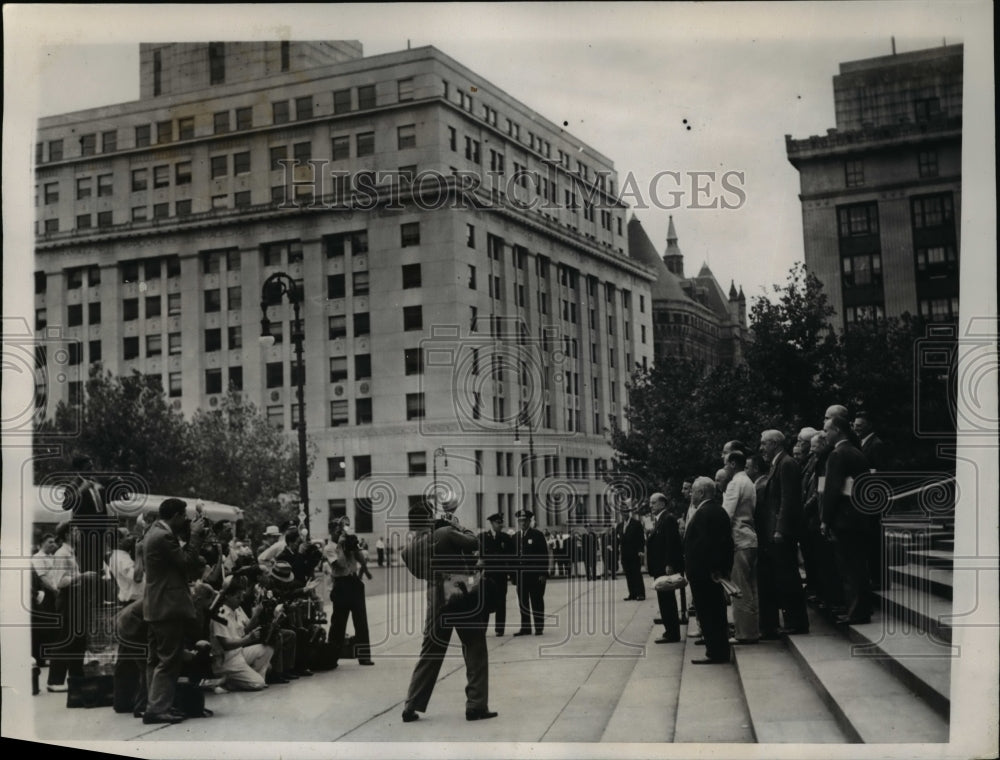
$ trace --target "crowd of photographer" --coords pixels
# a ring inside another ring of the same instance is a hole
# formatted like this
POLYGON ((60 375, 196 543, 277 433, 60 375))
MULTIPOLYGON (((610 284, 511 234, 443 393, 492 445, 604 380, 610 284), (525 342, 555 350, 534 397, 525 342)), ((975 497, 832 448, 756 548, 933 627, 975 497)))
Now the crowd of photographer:
POLYGON ((313 675, 313 669, 333 669, 344 652, 371 666, 363 578, 372 578, 367 567, 367 548, 338 521, 326 542, 310 541, 291 521, 281 528, 269 525, 257 547, 236 537, 231 521, 210 522, 198 507, 192 520, 185 501, 167 497, 154 513, 142 515, 126 528, 102 504, 101 487, 88 477, 89 463, 80 461, 78 481, 72 485, 72 516, 41 537, 32 560, 32 652, 37 680, 43 664, 48 664, 46 690, 67 693, 67 706, 113 705, 117 712, 129 712, 146 723, 176 723, 188 717, 211 715, 204 707, 204 691, 257 691, 313 675), (329 632, 322 593, 335 602, 329 632), (352 617, 356 636, 344 641, 348 616, 352 617))

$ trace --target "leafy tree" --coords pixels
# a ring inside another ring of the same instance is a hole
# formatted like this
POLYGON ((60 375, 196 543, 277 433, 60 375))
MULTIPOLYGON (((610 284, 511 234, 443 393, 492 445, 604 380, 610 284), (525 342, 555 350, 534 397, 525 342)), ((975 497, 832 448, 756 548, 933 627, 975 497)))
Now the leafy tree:
POLYGON ((62 450, 65 459, 54 458, 36 459, 36 475, 67 469, 69 461, 76 455, 88 455, 93 462, 97 473, 134 473, 144 480, 150 493, 182 493, 189 486, 188 465, 192 457, 187 426, 181 414, 170 406, 157 379, 135 372, 127 376, 114 376, 95 364, 85 385, 84 403, 72 406, 59 402, 52 421, 43 420, 36 429, 35 452, 62 450))
POLYGON ((792 267, 785 286, 773 285, 776 301, 759 296, 752 305, 750 315, 753 338, 746 347, 746 359, 761 402, 781 409, 785 425, 780 429, 796 430, 822 419, 826 406, 835 403, 847 403, 830 394, 831 362, 835 362, 837 338, 830 321, 834 313, 823 290, 822 283, 800 263, 792 267))
MULTIPOLYGON (((196 412, 190 423, 194 460, 192 466, 192 480, 199 485, 199 494, 205 498, 239 506, 245 510, 248 531, 257 534, 264 526, 295 517, 298 511, 297 505, 285 505, 278 497, 283 494, 298 493, 298 446, 280 430, 273 427, 255 405, 232 389, 216 410, 196 412)), ((314 452, 310 452, 308 465, 311 470, 314 452)))

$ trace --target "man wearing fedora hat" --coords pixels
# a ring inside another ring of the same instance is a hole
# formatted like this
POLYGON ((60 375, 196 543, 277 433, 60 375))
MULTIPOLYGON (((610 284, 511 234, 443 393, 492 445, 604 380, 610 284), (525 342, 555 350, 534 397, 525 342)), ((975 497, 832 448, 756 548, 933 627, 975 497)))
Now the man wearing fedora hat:
POLYGON ((495 614, 494 620, 496 636, 503 636, 505 631, 507 585, 513 546, 510 536, 503 530, 503 515, 498 512, 487 517, 490 528, 481 534, 481 546, 480 553, 485 566, 484 577, 486 584, 486 601, 487 609, 495 614))
POLYGON ((530 525, 534 515, 530 510, 521 510, 515 513, 518 529, 514 541, 514 560, 512 564, 520 612, 520 628, 513 636, 530 635, 533 622, 535 635, 542 635, 544 627, 544 597, 549 565, 549 552, 547 543, 543 533, 530 525))
POLYGON ((636 508, 630 504, 621 509, 627 516, 623 529, 621 541, 621 563, 626 579, 628 594, 624 601, 643 601, 645 597, 645 588, 642 577, 642 555, 645 549, 645 532, 636 508))

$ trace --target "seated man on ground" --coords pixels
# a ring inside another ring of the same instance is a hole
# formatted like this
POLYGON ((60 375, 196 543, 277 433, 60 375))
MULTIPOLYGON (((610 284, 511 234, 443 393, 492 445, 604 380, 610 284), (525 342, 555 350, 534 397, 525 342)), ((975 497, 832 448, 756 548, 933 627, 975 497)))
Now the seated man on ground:
POLYGON ((261 643, 263 634, 255 619, 247 617, 240 606, 245 591, 242 583, 232 583, 222 591, 223 603, 217 616, 226 622, 213 619, 211 625, 213 647, 216 653, 213 665, 214 673, 224 679, 222 686, 232 691, 258 691, 267 687, 265 677, 274 652, 272 648, 261 643))

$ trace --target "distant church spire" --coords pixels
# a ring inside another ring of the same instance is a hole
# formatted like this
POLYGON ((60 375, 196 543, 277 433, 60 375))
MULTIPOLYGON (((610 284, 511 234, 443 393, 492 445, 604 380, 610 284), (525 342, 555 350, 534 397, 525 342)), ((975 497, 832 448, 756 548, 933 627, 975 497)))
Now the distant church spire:
POLYGON ((663 259, 669 271, 681 278, 684 278, 683 263, 683 255, 678 245, 678 240, 674 225, 672 214, 669 218, 667 237, 667 247, 663 259))

